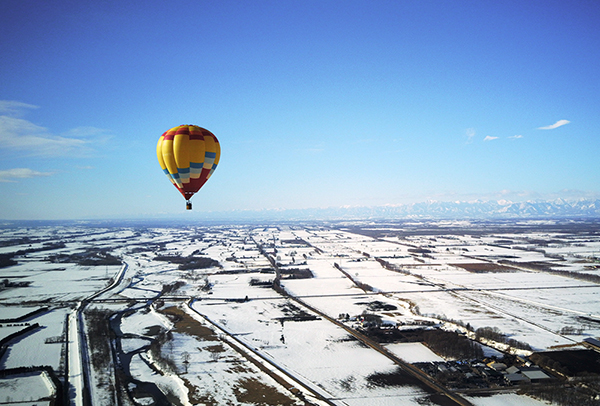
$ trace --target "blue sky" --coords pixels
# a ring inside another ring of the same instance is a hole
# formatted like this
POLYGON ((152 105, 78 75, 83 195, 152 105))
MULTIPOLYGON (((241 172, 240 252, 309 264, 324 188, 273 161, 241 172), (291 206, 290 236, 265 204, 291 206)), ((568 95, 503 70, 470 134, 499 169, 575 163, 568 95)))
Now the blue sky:
POLYGON ((600 4, 596 1, 283 1, 53 1, 3 0, 0 27, 0 219, 68 219, 180 215, 184 210, 184 200, 160 170, 154 149, 160 134, 179 124, 197 124, 216 134, 222 146, 221 162, 213 176, 193 199, 195 213, 229 210, 286 209, 339 206, 401 204, 431 200, 508 200, 600 198, 600 4))

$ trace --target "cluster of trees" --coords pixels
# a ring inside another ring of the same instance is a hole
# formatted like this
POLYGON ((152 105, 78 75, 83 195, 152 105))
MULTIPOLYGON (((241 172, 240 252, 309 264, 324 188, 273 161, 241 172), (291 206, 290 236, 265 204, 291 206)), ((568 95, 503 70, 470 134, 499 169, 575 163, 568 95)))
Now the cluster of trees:
POLYGON ((4 318, 0 319, 0 323, 19 323, 23 322, 28 319, 32 319, 35 316, 45 312, 49 311, 49 307, 47 306, 43 306, 45 307, 38 308, 32 311, 25 314, 19 315, 21 316, 10 318, 12 317, 6 318, 4 318))
POLYGON ((543 271, 552 274, 590 282, 595 283, 600 283, 600 275, 595 274, 571 271, 562 270, 558 270, 552 269, 551 265, 546 263, 540 262, 519 263, 512 261, 506 260, 502 260, 498 263, 503 263, 510 264, 538 271, 543 271))
POLYGON ((279 268, 282 279, 310 279, 314 276, 310 270, 311 269, 291 268, 279 268))
POLYGON ((181 281, 177 281, 170 284, 166 284, 162 286, 161 295, 168 294, 172 293, 176 291, 181 287, 185 285, 185 282, 181 281))
POLYGON ((460 359, 476 359, 483 358, 483 351, 480 345, 457 333, 443 330, 434 329, 425 331, 423 335, 423 339, 434 352, 443 356, 460 359))
POLYGON ((112 265, 121 265, 121 261, 120 258, 116 257, 104 250, 90 250, 82 253, 66 254, 62 253, 50 256, 46 258, 49 261, 55 263, 77 263, 78 265, 85 266, 112 265))
POLYGON ((53 242, 49 243, 45 243, 41 248, 30 248, 16 251, 12 253, 0 254, 0 268, 16 265, 18 262, 13 259, 16 255, 17 256, 25 255, 29 253, 56 249, 65 248, 66 246, 64 242, 53 242))
POLYGON ((374 291, 373 287, 367 284, 354 279, 350 274, 342 269, 338 263, 334 263, 334 267, 344 274, 347 278, 351 280, 359 289, 361 289, 366 292, 374 291))
POLYGON ((399 367, 396 368, 396 369, 389 372, 378 372, 371 374, 365 378, 370 386, 375 387, 405 386, 408 385, 418 385, 419 381, 417 379, 410 375, 399 367))
POLYGON ((109 340, 111 335, 110 331, 109 320, 110 312, 106 310, 94 309, 90 309, 85 312, 88 332, 87 336, 91 355, 91 362, 94 368, 98 370, 105 370, 110 367, 110 363, 111 357, 109 340))
POLYGON ((372 311, 393 311, 399 309, 394 305, 389 303, 385 303, 378 300, 373 300, 375 301, 372 301, 367 304, 367 308, 372 311))
MULTIPOLYGON (((465 323, 461 320, 456 320, 443 316, 445 315, 431 314, 430 317, 440 320, 449 322, 465 328, 469 331, 475 333, 475 339, 479 341, 485 339, 506 344, 510 347, 530 351, 532 351, 531 346, 527 343, 510 338, 504 334, 496 327, 482 327, 475 330, 470 323, 465 323)), ((417 314, 421 314, 417 306, 412 310, 417 314)))
POLYGON ((416 248, 410 248, 409 247, 408 252, 414 253, 425 254, 429 254, 433 252, 431 250, 419 247, 414 247, 416 248))
POLYGON ((509 338, 505 335, 496 327, 482 327, 475 330, 476 340, 486 339, 491 340, 497 342, 506 344, 513 348, 531 351, 532 349, 529 344, 516 340, 509 338))
POLYGON ((196 256, 192 256, 184 257, 176 255, 159 255, 153 258, 155 259, 153 260, 169 262, 172 263, 179 264, 178 269, 182 270, 199 269, 203 269, 212 267, 216 267, 220 266, 219 262, 211 258, 205 257, 196 256))
POLYGON ((598 406, 599 402, 597 397, 600 392, 600 377, 596 376, 579 377, 572 379, 568 385, 558 385, 555 383, 541 384, 530 384, 521 386, 520 392, 531 396, 551 402, 553 404, 563 406, 598 406))
POLYGON ((580 280, 586 281, 594 283, 600 283, 600 275, 588 273, 569 271, 562 271, 552 270, 548 272, 556 275, 565 276, 575 279, 580 280))
POLYGON ((121 259, 106 252, 99 252, 92 255, 83 258, 77 261, 78 264, 84 266, 112 265, 122 265, 121 259))
POLYGON ((256 278, 251 278, 249 282, 250 287, 251 286, 255 286, 272 287, 273 283, 273 281, 271 280, 262 281, 256 278))
POLYGON ((18 261, 13 260, 13 258, 15 254, 0 254, 0 268, 8 267, 9 266, 16 265, 18 261))
POLYGON ((0 341, 0 358, 2 357, 8 348, 8 343, 12 340, 22 335, 25 335, 34 330, 40 328, 39 322, 34 324, 29 325, 23 329, 15 332, 4 337, 0 341))
POLYGON ((581 328, 577 328, 573 326, 563 326, 559 332, 559 334, 564 335, 582 335, 585 329, 581 328))
POLYGON ((154 340, 151 343, 149 347, 149 351, 160 369, 171 372, 177 373, 178 369, 175 361, 173 358, 173 350, 174 346, 173 341, 173 333, 169 330, 160 329, 154 340))
POLYGON ((304 240, 300 238, 295 238, 297 239, 293 239, 281 240, 281 244, 288 245, 295 245, 311 247, 311 245, 307 242, 304 240))
POLYGON ((5 247, 17 245, 32 244, 30 243, 38 242, 29 237, 18 237, 20 238, 9 239, 11 240, 0 241, 0 247, 5 247))
POLYGON ((374 291, 374 289, 371 285, 358 281, 353 281, 356 286, 360 289, 366 292, 370 292, 374 291))
POLYGON ((5 288, 12 287, 27 287, 33 282, 29 281, 22 281, 14 282, 6 278, 1 281, 0 282, 0 288, 3 287, 7 287, 5 288))
POLYGON ((560 362, 547 356, 543 354, 537 353, 533 353, 529 358, 532 362, 539 366, 559 373, 565 375, 570 375, 571 373, 569 369, 561 364, 560 362))
POLYGON ((376 261, 379 262, 382 267, 387 270, 404 274, 408 275, 411 273, 410 272, 394 265, 380 258, 376 258, 376 261))

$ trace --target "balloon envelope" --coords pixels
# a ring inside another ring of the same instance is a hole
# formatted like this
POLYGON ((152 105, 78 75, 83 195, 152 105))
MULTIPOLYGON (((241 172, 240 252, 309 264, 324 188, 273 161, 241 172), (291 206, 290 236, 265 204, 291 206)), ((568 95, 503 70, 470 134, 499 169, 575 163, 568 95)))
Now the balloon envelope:
POLYGON ((220 155, 220 145, 214 134, 204 128, 193 125, 181 125, 170 129, 160 136, 157 146, 157 156, 160 165, 167 177, 182 194, 186 200, 190 199, 204 184, 211 176, 219 163, 220 155))

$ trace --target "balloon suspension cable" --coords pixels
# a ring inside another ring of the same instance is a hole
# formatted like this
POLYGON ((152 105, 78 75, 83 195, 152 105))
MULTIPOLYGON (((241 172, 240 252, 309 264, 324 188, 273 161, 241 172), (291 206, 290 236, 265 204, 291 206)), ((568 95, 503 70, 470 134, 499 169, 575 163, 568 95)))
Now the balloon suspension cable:
POLYGON ((188 210, 192 210, 192 204, 190 200, 186 200, 186 209, 188 210))

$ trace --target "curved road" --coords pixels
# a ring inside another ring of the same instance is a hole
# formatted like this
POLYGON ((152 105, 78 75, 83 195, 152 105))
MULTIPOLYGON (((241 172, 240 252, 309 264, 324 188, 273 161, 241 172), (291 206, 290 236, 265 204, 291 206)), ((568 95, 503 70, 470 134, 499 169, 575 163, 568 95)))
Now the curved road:
POLYGON ((96 298, 104 293, 113 289, 121 283, 128 268, 128 265, 125 261, 113 283, 82 300, 78 305, 76 311, 75 320, 77 340, 78 345, 76 349, 67 348, 72 353, 76 350, 76 354, 67 354, 68 358, 74 362, 79 361, 79 365, 73 365, 74 369, 81 371, 81 379, 74 380, 75 384, 82 387, 75 387, 75 398, 71 401, 77 406, 92 406, 92 397, 90 375, 90 358, 88 345, 83 316, 83 312, 89 303, 96 298))

